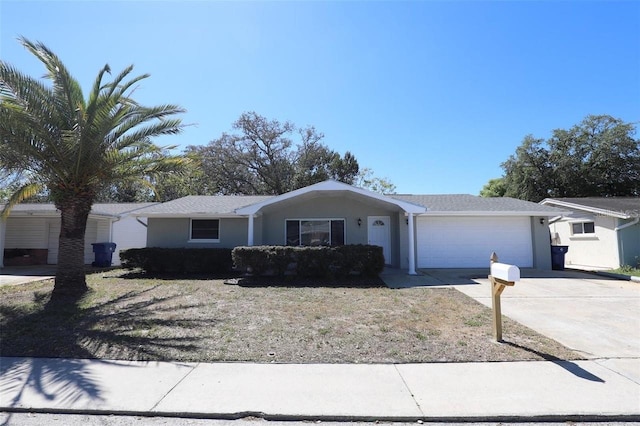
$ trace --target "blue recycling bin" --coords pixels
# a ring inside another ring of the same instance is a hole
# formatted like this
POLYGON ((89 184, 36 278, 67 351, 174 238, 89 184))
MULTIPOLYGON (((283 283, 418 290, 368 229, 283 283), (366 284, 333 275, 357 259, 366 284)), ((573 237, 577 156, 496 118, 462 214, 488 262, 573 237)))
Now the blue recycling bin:
POLYGON ((564 270, 565 260, 565 255, 568 251, 568 246, 557 245, 555 246, 551 246, 551 251, 552 269, 555 270, 560 270, 560 271, 564 270))
POLYGON ((92 262, 92 266, 99 267, 107 267, 111 266, 112 262, 112 255, 116 248, 116 244, 111 242, 106 242, 102 243, 92 243, 95 260, 92 262))

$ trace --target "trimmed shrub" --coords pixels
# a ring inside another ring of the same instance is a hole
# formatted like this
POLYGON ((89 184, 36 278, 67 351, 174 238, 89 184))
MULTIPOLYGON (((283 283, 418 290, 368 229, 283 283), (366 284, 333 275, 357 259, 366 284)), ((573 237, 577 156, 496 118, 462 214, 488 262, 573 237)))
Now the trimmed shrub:
POLYGON ((189 274, 216 273, 227 273, 232 270, 232 264, 231 249, 223 248, 196 248, 192 249, 182 248, 150 248, 129 249, 119 253, 123 268, 131 269, 140 268, 149 273, 166 273, 189 274))
POLYGON ((234 248, 232 252, 233 262, 236 268, 254 275, 272 275, 276 276, 295 275, 302 277, 325 278, 340 278, 355 275, 367 277, 375 277, 384 269, 384 257, 381 247, 368 245, 346 245, 344 246, 319 246, 309 247, 287 246, 243 246, 234 248))
POLYGON ((294 247, 282 246, 253 246, 249 247, 241 246, 233 249, 232 254, 233 263, 236 269, 239 269, 255 275, 272 275, 281 276, 286 274, 291 269, 290 265, 293 261, 293 251, 294 247))

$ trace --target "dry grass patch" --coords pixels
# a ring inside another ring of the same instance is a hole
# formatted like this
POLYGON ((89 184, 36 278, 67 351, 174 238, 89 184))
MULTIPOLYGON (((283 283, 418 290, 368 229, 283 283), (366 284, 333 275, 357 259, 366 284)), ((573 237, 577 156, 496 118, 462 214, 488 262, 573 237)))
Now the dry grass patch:
POLYGON ((0 354, 4 356, 32 356, 145 360, 214 361, 241 361, 299 363, 325 362, 330 363, 502 361, 552 359, 578 359, 577 355, 558 343, 506 318, 504 324, 505 345, 492 342, 490 310, 454 289, 414 289, 392 290, 382 286, 379 280, 333 283, 329 286, 315 288, 313 282, 270 283, 261 281, 256 286, 228 285, 217 279, 156 279, 128 277, 121 269, 87 276, 92 291, 78 303, 65 305, 49 302, 52 281, 0 288, 0 354))

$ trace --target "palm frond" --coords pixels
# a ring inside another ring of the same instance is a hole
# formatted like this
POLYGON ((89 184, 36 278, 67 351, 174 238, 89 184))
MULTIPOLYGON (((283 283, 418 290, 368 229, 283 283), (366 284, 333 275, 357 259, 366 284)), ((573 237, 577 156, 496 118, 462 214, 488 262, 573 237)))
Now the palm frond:
POLYGON ((55 131, 43 125, 42 120, 19 107, 6 103, 0 103, 0 138, 3 142, 0 151, 0 160, 5 167, 17 170, 23 169, 37 173, 44 166, 56 170, 59 163, 57 150, 57 146, 51 146, 47 142, 55 131))
POLYGON ((104 168, 111 170, 113 177, 106 175, 103 177, 105 180, 116 179, 120 180, 135 177, 156 176, 161 173, 170 172, 181 173, 187 165, 191 163, 190 159, 180 156, 168 156, 164 154, 162 149, 151 143, 141 143, 137 146, 124 151, 110 150, 104 160, 109 163, 109 166, 104 168))
POLYGON ((164 135, 177 134, 182 131, 181 122, 179 119, 167 119, 145 126, 140 126, 145 120, 135 119, 128 123, 123 124, 124 128, 120 127, 117 129, 113 139, 113 147, 117 149, 124 149, 130 146, 135 145, 137 141, 144 140, 157 136, 164 135))
POLYGON ((48 71, 47 77, 52 81, 54 88, 55 100, 61 112, 65 113, 68 122, 72 122, 74 118, 73 114, 80 105, 84 106, 84 97, 79 83, 71 75, 60 59, 45 45, 40 42, 33 42, 21 36, 19 40, 25 48, 26 48, 44 64, 48 71))
POLYGON ((39 81, 23 74, 13 67, 5 63, 0 63, 0 85, 2 92, 0 99, 0 104, 3 109, 3 119, 0 125, 7 140, 12 140, 11 147, 23 151, 23 157, 29 157, 32 165, 38 164, 37 159, 45 164, 52 162, 60 163, 65 161, 65 153, 59 150, 56 143, 47 143, 60 137, 60 129, 67 126, 65 114, 61 114, 56 101, 56 94, 51 88, 47 87, 39 81))
POLYGON ((0 213, 0 219, 2 220, 6 219, 9 215, 11 211, 15 206, 23 201, 36 195, 43 189, 43 186, 39 183, 30 182, 22 186, 12 194, 0 213))
POLYGON ((22 73, 12 66, 0 61, 0 102, 6 105, 13 105, 18 106, 37 118, 46 119, 56 118, 56 112, 50 101, 54 96, 53 91, 42 83, 22 73))
MULTIPOLYGON (((121 97, 121 94, 114 95, 121 86, 121 81, 133 71, 133 65, 130 65, 127 67, 117 75, 114 77, 112 81, 105 86, 105 94, 110 97, 118 98, 121 97)), ((143 78, 149 77, 145 74, 137 78, 137 82, 143 78)), ((119 91, 122 93, 124 91, 119 91)))
POLYGON ((110 73, 110 68, 107 63, 99 72, 94 82, 94 84, 89 96, 86 109, 84 113, 84 120, 87 125, 89 125, 93 122, 96 111, 101 105, 99 101, 101 93, 105 87, 102 82, 105 73, 110 73))
POLYGON ((149 107, 141 105, 132 98, 136 84, 148 77, 148 73, 131 78, 132 66, 125 68, 112 79, 105 81, 110 69, 107 64, 98 72, 88 97, 85 102, 79 83, 73 78, 57 56, 41 43, 37 43, 21 38, 21 43, 45 65, 53 85, 49 87, 0 61, 0 165, 10 164, 12 170, 30 170, 50 191, 53 198, 64 196, 66 190, 74 194, 95 194, 100 188, 126 180, 142 179, 150 174, 178 169, 181 160, 167 159, 162 149, 151 143, 151 139, 156 136, 179 133, 183 127, 180 119, 174 117, 184 109, 172 104, 149 107))

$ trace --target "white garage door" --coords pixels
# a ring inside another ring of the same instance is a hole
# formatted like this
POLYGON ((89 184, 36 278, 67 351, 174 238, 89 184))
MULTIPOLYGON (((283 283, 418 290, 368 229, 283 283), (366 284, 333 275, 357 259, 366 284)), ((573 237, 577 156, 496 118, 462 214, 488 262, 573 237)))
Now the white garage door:
POLYGON ((491 253, 495 251, 498 255, 500 262, 514 264, 520 267, 533 267, 533 261, 530 219, 526 217, 417 217, 417 264, 419 268, 465 268, 488 267, 491 253))

